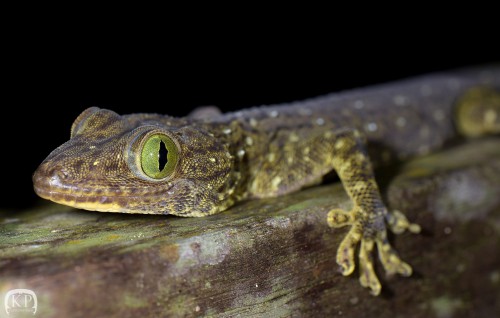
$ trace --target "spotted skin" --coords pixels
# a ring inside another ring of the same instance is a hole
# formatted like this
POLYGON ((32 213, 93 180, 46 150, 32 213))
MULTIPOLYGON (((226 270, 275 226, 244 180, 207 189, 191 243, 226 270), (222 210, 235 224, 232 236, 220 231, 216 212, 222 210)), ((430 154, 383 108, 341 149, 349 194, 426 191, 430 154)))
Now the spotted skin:
POLYGON ((376 245, 381 263, 388 274, 412 275, 412 268, 400 258, 387 240, 387 227, 396 234, 408 230, 417 234, 420 229, 418 225, 410 223, 400 211, 389 211, 382 200, 373 170, 374 165, 384 165, 440 149, 460 135, 475 136, 500 132, 500 68, 496 66, 431 75, 372 87, 334 94, 295 103, 253 108, 223 115, 212 106, 183 118, 152 114, 119 115, 111 111, 94 107, 85 110, 75 121, 71 130, 71 139, 52 152, 33 175, 35 192, 43 198, 79 208, 107 212, 162 214, 199 217, 217 213, 244 199, 275 197, 321 182, 322 177, 333 170, 337 173, 354 205, 350 211, 335 209, 328 213, 327 223, 332 227, 350 226, 350 230, 338 248, 337 261, 344 275, 350 275, 355 269, 355 250, 359 244, 360 283, 375 295, 380 293, 381 285, 374 270, 373 251, 376 245), (148 136, 159 133, 169 136, 177 147, 179 158, 172 175, 160 180, 150 178, 142 171, 140 161, 142 147, 148 136))

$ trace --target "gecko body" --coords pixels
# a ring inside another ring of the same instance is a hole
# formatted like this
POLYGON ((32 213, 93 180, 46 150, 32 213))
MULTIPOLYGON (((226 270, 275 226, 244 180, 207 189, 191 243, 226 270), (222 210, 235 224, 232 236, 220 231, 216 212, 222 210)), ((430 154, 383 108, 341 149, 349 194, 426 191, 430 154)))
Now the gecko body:
POLYGON ((376 295, 380 293, 381 286, 374 272, 371 254, 376 244, 381 263, 389 274, 411 275, 412 268, 400 259, 387 240, 387 227, 397 234, 405 230, 419 232, 419 226, 411 223, 398 211, 389 212, 382 200, 373 171, 373 165, 384 165, 441 149, 460 135, 473 136, 500 132, 500 68, 493 67, 436 74, 280 105, 257 107, 232 113, 198 112, 183 118, 154 114, 134 114, 121 116, 111 111, 94 107, 85 110, 72 124, 70 140, 53 151, 33 175, 35 191, 43 198, 79 208, 107 212, 170 214, 181 216, 205 216, 225 210, 237 202, 246 199, 272 197, 283 195, 320 182, 323 176, 332 171, 337 173, 353 203, 351 211, 336 209, 329 212, 327 222, 332 227, 351 225, 350 230, 338 248, 337 260, 345 276, 354 271, 356 247, 359 243, 360 283, 376 295))

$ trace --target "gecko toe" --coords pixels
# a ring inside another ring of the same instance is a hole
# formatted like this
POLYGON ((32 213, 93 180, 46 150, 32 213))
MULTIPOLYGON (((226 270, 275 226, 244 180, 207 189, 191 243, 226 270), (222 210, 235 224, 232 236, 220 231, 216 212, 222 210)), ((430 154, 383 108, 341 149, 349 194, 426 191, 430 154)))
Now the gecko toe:
POLYGON ((360 269, 360 275, 359 280, 361 285, 366 288, 370 288, 372 294, 376 296, 380 294, 381 289, 381 285, 374 270, 372 253, 374 245, 374 241, 370 239, 362 239, 360 249, 359 255, 360 269))
POLYGON ((384 231, 379 233, 379 235, 376 241, 378 250, 379 258, 385 270, 388 275, 393 275, 397 273, 403 276, 411 276, 412 272, 412 269, 410 265, 401 260, 397 253, 390 244, 387 239, 387 233, 384 231))
POLYGON ((396 234, 400 234, 407 230, 410 232, 415 234, 420 233, 421 229, 419 225, 414 223, 410 223, 404 214, 397 210, 395 210, 391 213, 386 213, 385 215, 386 221, 390 228, 392 232, 396 234))
POLYGON ((330 211, 329 212, 327 218, 328 225, 331 227, 335 227, 336 228, 345 226, 353 223, 352 213, 344 211, 345 210, 339 209, 334 209, 330 211))
POLYGON ((337 259, 336 257, 337 262, 341 267, 342 274, 345 276, 350 275, 354 270, 355 266, 355 262, 354 255, 356 247, 361 238, 353 226, 341 243, 337 251, 337 259))

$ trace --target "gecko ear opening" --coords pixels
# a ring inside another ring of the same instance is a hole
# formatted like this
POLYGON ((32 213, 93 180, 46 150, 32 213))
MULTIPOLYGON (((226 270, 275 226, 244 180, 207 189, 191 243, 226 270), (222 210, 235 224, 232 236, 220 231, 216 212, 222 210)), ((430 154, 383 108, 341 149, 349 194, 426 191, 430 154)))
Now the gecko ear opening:
POLYGON ((100 110, 100 108, 96 107, 91 107, 86 109, 74 120, 74 121, 72 125, 71 130, 70 138, 73 138, 78 132, 82 130, 84 124, 90 116, 94 114, 100 110))

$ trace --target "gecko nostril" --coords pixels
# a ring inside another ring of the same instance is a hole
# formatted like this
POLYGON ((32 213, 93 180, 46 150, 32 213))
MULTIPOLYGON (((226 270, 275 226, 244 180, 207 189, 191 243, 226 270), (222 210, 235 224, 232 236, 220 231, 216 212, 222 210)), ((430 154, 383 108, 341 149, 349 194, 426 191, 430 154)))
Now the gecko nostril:
POLYGON ((62 168, 60 169, 55 172, 55 174, 59 179, 63 180, 68 178, 69 174, 64 168, 62 168))
POLYGON ((55 186, 60 186, 63 181, 67 180, 70 176, 69 171, 61 166, 58 165, 52 166, 46 163, 42 163, 38 168, 33 175, 33 180, 35 187, 40 189, 43 188, 55 186))

